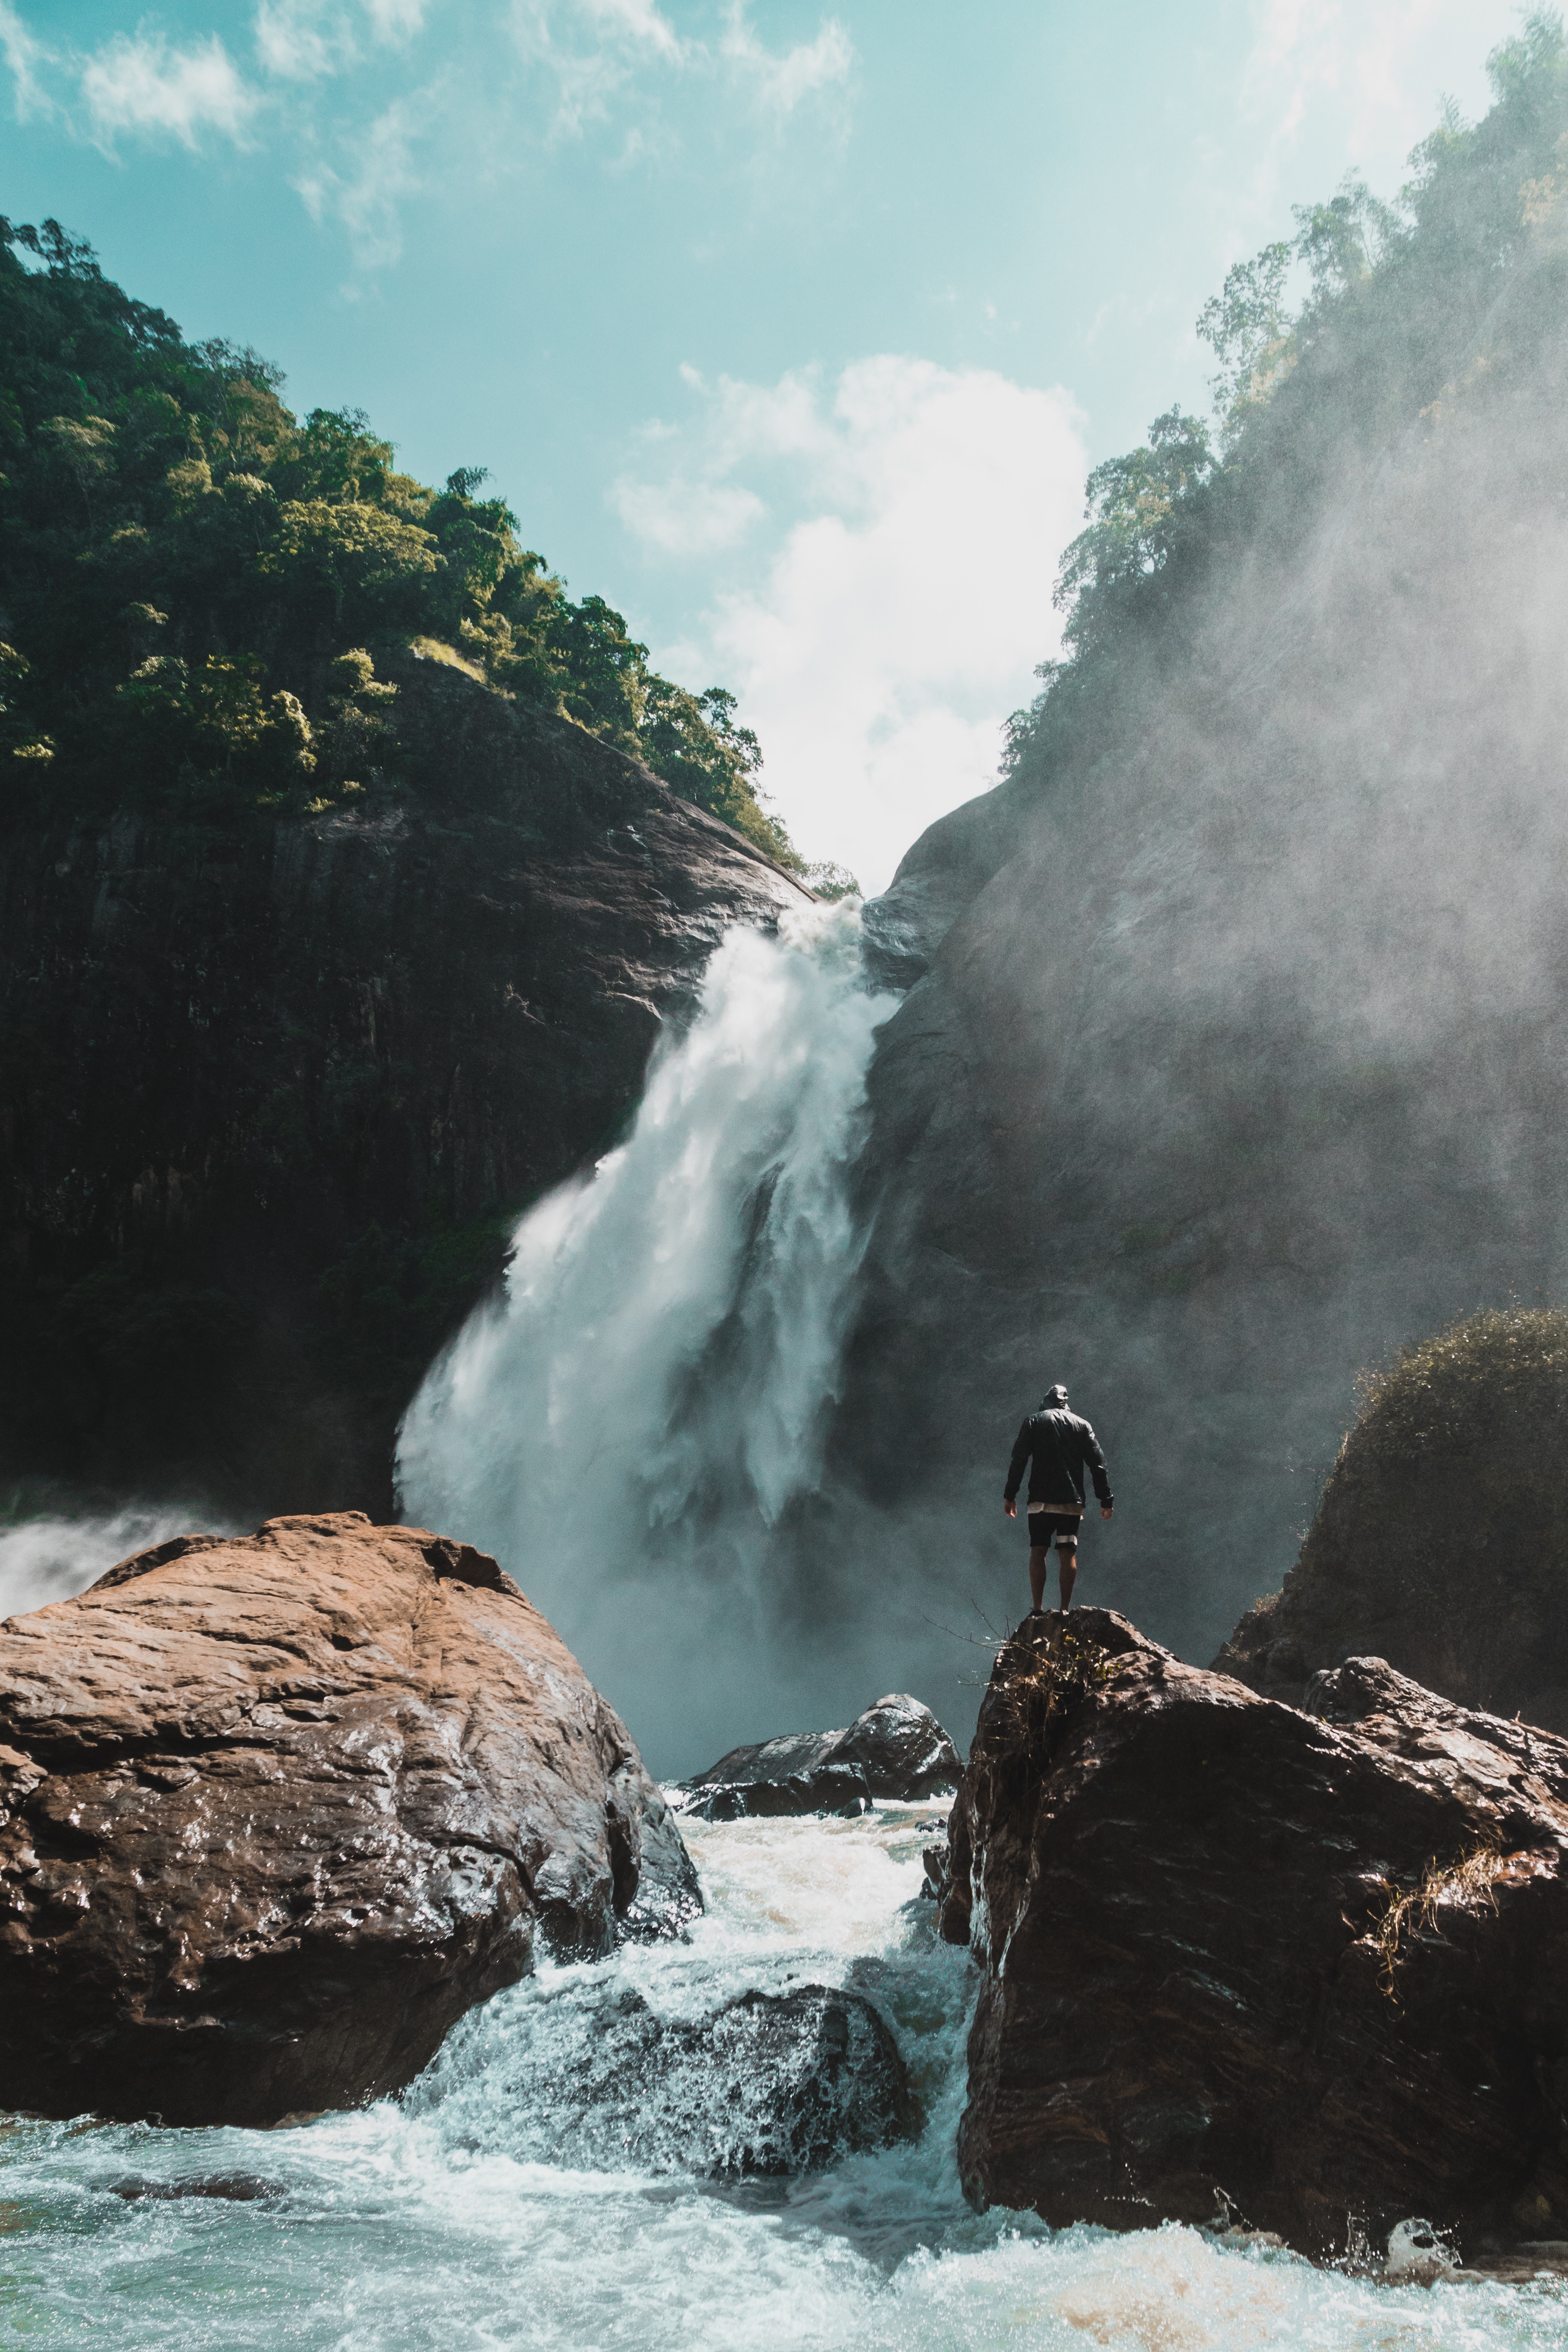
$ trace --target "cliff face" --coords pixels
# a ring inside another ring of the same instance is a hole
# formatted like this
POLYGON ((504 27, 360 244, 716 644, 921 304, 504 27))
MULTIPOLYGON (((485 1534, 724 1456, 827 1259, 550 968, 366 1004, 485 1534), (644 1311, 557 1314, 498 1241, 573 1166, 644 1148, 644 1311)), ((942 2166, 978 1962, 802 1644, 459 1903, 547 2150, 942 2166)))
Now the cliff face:
POLYGON ((367 791, 363 809, 283 822, 123 817, 99 832, 60 822, 5 844, 3 1149, 9 1319, 21 1342, 7 1351, 1 1400, 10 1469, 138 1484, 180 1478, 273 1508, 390 1505, 391 1431, 430 1352, 500 1266, 507 1223, 530 1200, 610 1144, 638 1097, 650 1049, 728 922, 769 922, 806 895, 748 843, 576 727, 494 695, 451 667, 410 660, 397 672, 399 747, 412 787, 367 791))
POLYGON ((1568 602, 1568 538, 1553 484, 1563 466, 1551 355, 1348 469, 1329 510, 1207 590, 1180 642, 1128 643, 1105 709, 1084 714, 1053 772, 961 811, 913 853, 867 924, 919 977, 879 1041, 861 1198, 874 1225, 836 1444, 842 1486, 898 1515, 900 1557, 937 1584, 1002 1541, 998 1503, 1011 1433, 1051 1381, 1064 1380, 1106 1444, 1119 1501, 1115 1523, 1085 1546, 1085 1597, 1130 1608, 1186 1654, 1209 1655, 1239 1612, 1288 1568, 1348 1416, 1354 1372, 1482 1301, 1560 1294, 1568 1272, 1560 1141, 1568 1121, 1568 996, 1561 918, 1568 873, 1568 682, 1556 648, 1568 602))

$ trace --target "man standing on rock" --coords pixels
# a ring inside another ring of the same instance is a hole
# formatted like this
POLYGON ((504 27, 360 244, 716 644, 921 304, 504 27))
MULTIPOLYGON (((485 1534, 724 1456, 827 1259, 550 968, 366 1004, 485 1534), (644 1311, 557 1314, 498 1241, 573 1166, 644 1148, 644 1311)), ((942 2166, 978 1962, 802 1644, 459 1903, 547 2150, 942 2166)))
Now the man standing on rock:
POLYGON ((1076 1578, 1078 1530, 1084 1511, 1083 1468, 1089 1466, 1103 1520, 1112 1518, 1113 1505, 1103 1454, 1090 1423, 1067 1409, 1067 1389, 1059 1382, 1049 1390, 1040 1409, 1025 1420, 1013 1446, 1004 1496, 1004 1511, 1010 1519, 1017 1517, 1016 1498, 1026 1462, 1030 1465, 1028 1515, 1030 1549, 1029 1567, 1032 1611, 1041 1611, 1050 1548, 1053 1535, 1058 1549, 1061 1610, 1069 1611, 1076 1578))

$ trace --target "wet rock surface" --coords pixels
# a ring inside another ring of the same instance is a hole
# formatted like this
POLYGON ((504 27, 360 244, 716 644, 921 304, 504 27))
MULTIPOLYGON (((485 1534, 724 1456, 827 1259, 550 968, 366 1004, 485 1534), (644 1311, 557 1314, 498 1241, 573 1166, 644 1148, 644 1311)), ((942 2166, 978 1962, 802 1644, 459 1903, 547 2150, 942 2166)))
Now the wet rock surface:
POLYGON ((16 1048, 0 1076, 0 1192, 9 1235, 0 1289, 17 1341, 0 1362, 0 1459, 12 1468, 143 1490, 151 1481, 229 1500, 235 1510, 362 1507, 391 1517, 392 1431, 431 1354, 501 1267, 507 1221, 618 1139, 666 1018, 687 1011, 706 961, 732 921, 768 924, 810 897, 751 844, 575 724, 492 692, 455 668, 410 657, 392 666, 405 785, 309 818, 189 821, 126 813, 100 830, 59 819, 7 843, 0 871, 0 1014, 16 1048))
MULTIPOLYGON (((920 2117, 894 2039, 877 2010, 862 1995, 810 1983, 776 1993, 749 1990, 705 2018, 662 2017, 632 1985, 612 1978, 595 1989, 575 1982, 539 1987, 528 2001, 528 2029, 495 2071, 485 2126, 515 2158, 595 2168, 685 2172, 720 2180, 821 2170, 846 2155, 915 2137, 920 2117)), ((456 2049, 411 2097, 417 2109, 439 2105, 464 2065, 456 2049)))
POLYGON ((529 1971, 538 1952, 600 1955, 622 1938, 675 1933, 702 1906, 695 1873, 674 1822, 624 1728, 546 1621, 486 1555, 430 1533, 348 1515, 271 1520, 252 1538, 177 1538, 121 1565, 84 1595, 0 1625, 0 2061, 8 2105, 51 2116, 161 2116, 167 2125, 271 2124, 288 2115, 357 2103, 406 2084, 467 2008, 529 1971))
POLYGON ((965 2185, 976 2201, 1035 2208, 1049 2221, 1141 2228, 1163 2218, 1209 2223, 1224 2200, 1245 2222, 1319 2256, 1344 2252, 1359 2231, 1376 2242, 1413 2213, 1458 2233, 1460 2251, 1568 2237, 1568 1740, 1449 1704, 1374 1659, 1354 1659, 1312 1681, 1307 1713, 1264 1699, 1233 1680, 1184 1665, 1111 1611, 1030 1620, 999 1654, 952 1820, 941 1918, 945 1937, 970 1943, 986 1978, 969 2042, 969 2096, 958 2143, 965 2185))
POLYGON ((681 1788, 692 1810, 714 1821, 862 1810, 874 1797, 913 1802, 956 1789, 963 1768, 956 1748, 931 1710, 908 1694, 894 1694, 878 1700, 844 1730, 786 1735, 734 1749, 681 1788))

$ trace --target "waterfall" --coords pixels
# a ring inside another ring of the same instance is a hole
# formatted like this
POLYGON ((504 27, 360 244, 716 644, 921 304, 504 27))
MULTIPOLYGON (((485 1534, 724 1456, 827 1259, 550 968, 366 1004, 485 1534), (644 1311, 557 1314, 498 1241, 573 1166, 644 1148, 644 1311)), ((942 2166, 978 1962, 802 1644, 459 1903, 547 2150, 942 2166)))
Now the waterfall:
POLYGON ((862 1250, 846 1183, 865 1125, 865 1075, 876 1030, 897 1001, 866 985, 857 907, 848 903, 787 915, 777 932, 730 929, 706 968, 693 1021, 656 1050, 632 1135, 587 1175, 562 1184, 518 1224, 502 1297, 477 1311, 422 1385, 400 1433, 399 1484, 408 1518, 468 1538, 497 1556, 559 1628, 664 1769, 692 1769, 733 1725, 737 1690, 757 1685, 756 1654, 767 1636, 765 1564, 769 1534, 796 1498, 814 1491, 862 1250), (728 1682, 692 1668, 728 1661, 728 1682))

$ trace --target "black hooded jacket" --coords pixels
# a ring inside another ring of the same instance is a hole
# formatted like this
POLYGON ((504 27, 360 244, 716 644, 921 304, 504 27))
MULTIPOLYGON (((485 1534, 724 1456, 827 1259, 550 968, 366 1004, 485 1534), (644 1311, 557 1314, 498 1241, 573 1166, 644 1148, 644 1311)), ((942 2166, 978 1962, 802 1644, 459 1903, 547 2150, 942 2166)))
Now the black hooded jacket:
POLYGON ((1113 1503, 1104 1459, 1092 1425, 1051 1396, 1023 1423, 1013 1448, 1004 1498, 1010 1503, 1016 1498, 1026 1462, 1030 1465, 1029 1502, 1061 1505, 1082 1512, 1084 1506, 1083 1468, 1088 1466, 1101 1507, 1111 1508, 1113 1503))

